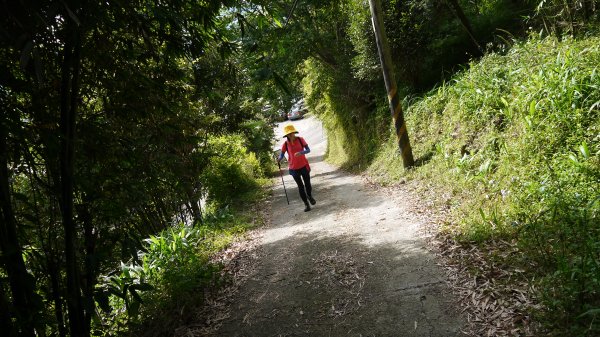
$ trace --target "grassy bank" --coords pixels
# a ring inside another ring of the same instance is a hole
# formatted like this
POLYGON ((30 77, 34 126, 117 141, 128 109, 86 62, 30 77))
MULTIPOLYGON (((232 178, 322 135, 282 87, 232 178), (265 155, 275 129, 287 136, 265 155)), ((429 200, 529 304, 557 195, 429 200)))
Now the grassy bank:
POLYGON ((528 269, 540 289, 539 297, 548 310, 539 314, 556 336, 597 336, 600 330, 596 317, 600 310, 600 129, 600 37, 581 39, 534 38, 526 42, 515 44, 505 55, 491 54, 414 103, 406 111, 407 122, 415 157, 422 164, 409 172, 403 169, 393 134, 383 146, 367 171, 381 183, 394 183, 402 179, 414 179, 451 210, 451 224, 444 229, 460 241, 478 242, 482 245, 498 239, 514 239, 523 257, 512 262, 528 269))

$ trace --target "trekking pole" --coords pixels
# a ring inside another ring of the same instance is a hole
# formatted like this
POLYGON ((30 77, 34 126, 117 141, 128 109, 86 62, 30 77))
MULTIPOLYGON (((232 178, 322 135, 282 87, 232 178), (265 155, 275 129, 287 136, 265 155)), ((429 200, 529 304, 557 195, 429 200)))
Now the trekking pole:
POLYGON ((277 160, 276 160, 278 165, 281 178, 282 182, 282 183, 286 197, 287 203, 289 206, 289 199, 287 193, 287 192, 284 181, 283 174, 281 170, 280 162, 277 160))

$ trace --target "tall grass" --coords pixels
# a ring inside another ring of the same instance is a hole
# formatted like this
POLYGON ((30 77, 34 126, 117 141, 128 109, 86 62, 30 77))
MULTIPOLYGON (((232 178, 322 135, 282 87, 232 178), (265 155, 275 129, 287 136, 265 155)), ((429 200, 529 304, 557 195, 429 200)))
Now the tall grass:
POLYGON ((593 28, 600 18, 600 2, 597 0, 534 0, 528 2, 535 6, 535 10, 530 20, 530 24, 541 26, 546 30, 557 35, 564 35, 568 34, 575 35, 593 28))
POLYGON ((594 336, 600 333, 598 316, 600 305, 600 155, 600 38, 576 39, 534 38, 516 45, 505 55, 491 54, 411 106, 407 112, 407 121, 419 167, 407 173, 401 167, 393 137, 380 152, 370 169, 371 174, 386 182, 392 182, 404 176, 426 182, 428 187, 437 191, 451 211, 454 225, 447 227, 458 239, 479 242, 500 238, 516 239, 525 255, 524 260, 541 284, 541 297, 549 309, 543 315, 556 335, 573 336, 594 336))

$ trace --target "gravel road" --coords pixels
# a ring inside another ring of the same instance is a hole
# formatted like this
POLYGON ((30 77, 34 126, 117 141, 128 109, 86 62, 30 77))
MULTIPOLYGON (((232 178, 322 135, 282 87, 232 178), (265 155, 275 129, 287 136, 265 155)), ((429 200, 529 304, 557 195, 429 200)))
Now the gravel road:
MULTIPOLYGON (((427 250, 422 229, 426 224, 426 217, 419 215, 402 192, 376 188, 366 183, 362 177, 346 173, 322 161, 326 146, 325 134, 319 121, 311 117, 292 122, 312 149, 308 157, 312 170, 313 195, 317 201, 311 212, 305 212, 292 177, 286 174, 285 181, 291 203, 287 205, 280 178, 274 188, 272 199, 266 207, 270 207, 270 224, 260 230, 258 246, 260 250, 253 269, 240 287, 216 336, 418 336, 439 337, 462 336, 464 321, 458 311, 441 269, 436 264, 434 255, 427 250)), ((279 136, 285 123, 281 123, 276 131, 279 136)), ((277 148, 283 141, 279 137, 277 148)))

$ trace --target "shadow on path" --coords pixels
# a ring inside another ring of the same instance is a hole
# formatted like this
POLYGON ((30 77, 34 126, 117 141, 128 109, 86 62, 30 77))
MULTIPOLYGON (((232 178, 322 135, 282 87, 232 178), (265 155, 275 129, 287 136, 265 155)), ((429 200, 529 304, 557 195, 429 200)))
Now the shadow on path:
MULTIPOLYGON (((274 189, 271 202, 270 225, 262 229, 256 260, 251 262, 255 268, 240 289, 229 309, 229 317, 223 319, 216 336, 391 336, 446 337, 461 336, 460 330, 464 321, 452 304, 454 300, 444 281, 443 272, 435 265, 434 257, 425 247, 425 243, 419 233, 425 221, 411 212, 405 196, 400 192, 391 195, 383 193, 363 183, 362 179, 322 162, 322 155, 311 158, 313 194, 317 202, 312 211, 305 213, 294 181, 287 171, 284 177, 290 202, 288 206, 279 177, 274 189)), ((295 123, 317 154, 325 153, 325 142, 320 124, 311 117, 295 123)))
POLYGON ((356 238, 350 237, 323 238, 317 235, 304 235, 274 242, 264 246, 265 255, 260 266, 250 278, 238 297, 240 301, 231 308, 231 316, 215 336, 416 336, 441 337, 460 336, 458 316, 452 312, 450 300, 445 298, 443 280, 438 277, 439 271, 429 261, 428 252, 420 249, 402 249, 402 242, 369 247, 356 238))

